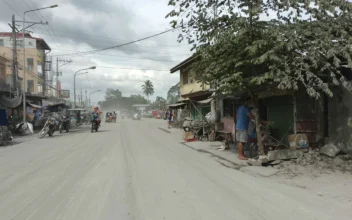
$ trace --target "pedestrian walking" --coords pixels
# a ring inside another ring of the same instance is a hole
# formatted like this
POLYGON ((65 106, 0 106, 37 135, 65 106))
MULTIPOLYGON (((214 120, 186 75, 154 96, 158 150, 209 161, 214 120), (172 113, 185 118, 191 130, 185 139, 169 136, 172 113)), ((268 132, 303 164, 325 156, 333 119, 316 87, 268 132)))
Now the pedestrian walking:
POLYGON ((167 121, 168 126, 169 130, 171 126, 171 122, 173 118, 173 113, 169 107, 165 113, 164 117, 167 121))

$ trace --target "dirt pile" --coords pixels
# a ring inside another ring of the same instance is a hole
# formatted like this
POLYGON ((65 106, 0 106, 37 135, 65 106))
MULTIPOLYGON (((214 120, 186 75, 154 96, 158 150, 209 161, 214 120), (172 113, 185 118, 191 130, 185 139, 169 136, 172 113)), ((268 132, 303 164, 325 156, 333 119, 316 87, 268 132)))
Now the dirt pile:
POLYGON ((189 117, 190 113, 187 109, 184 109, 178 112, 179 115, 176 118, 175 116, 175 121, 173 123, 173 127, 180 128, 184 127, 183 126, 184 119, 187 117, 189 117))
POLYGON ((288 175, 292 177, 303 174, 311 174, 313 177, 319 174, 328 173, 331 171, 336 171, 347 172, 352 174, 352 156, 347 154, 347 155, 340 154, 335 157, 329 157, 324 155, 319 152, 319 149, 310 149, 308 152, 304 153, 302 157, 293 160, 283 161, 274 167, 280 169, 280 173, 288 175))
POLYGON ((324 169, 335 169, 348 170, 350 166, 352 169, 352 156, 348 155, 339 155, 335 157, 336 158, 326 156, 319 153, 319 150, 309 150, 307 153, 303 154, 303 156, 295 160, 296 163, 302 165, 302 166, 309 165, 315 165, 319 168, 324 169))

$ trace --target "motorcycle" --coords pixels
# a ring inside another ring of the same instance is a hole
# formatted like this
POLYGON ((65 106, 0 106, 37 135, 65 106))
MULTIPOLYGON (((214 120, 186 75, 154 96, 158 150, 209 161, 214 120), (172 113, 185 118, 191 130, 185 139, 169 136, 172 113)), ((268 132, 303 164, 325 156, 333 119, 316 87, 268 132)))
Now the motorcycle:
POLYGON ((0 146, 3 145, 7 145, 11 140, 12 142, 13 138, 11 132, 8 128, 9 127, 4 126, 0 126, 0 146))
POLYGON ((54 133, 58 126, 58 123, 54 117, 49 117, 46 122, 44 126, 40 132, 39 133, 39 138, 42 138, 46 136, 47 133, 50 137, 53 136, 54 133))
POLYGON ((133 116, 133 120, 140 120, 141 119, 141 115, 137 113, 133 116))
POLYGON ((91 117, 91 133, 95 132, 93 131, 97 132, 99 128, 98 116, 92 114, 91 117))
POLYGON ((61 116, 61 122, 59 128, 59 132, 62 133, 64 129, 67 133, 68 133, 70 129, 71 124, 71 120, 70 118, 65 116, 61 116))

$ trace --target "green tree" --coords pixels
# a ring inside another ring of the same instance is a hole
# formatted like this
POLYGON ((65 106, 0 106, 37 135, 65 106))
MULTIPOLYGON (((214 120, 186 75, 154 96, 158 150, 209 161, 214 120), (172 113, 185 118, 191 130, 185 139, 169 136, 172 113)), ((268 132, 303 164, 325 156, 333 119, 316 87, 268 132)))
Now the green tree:
POLYGON ((166 105, 166 99, 162 97, 159 96, 158 95, 152 105, 152 108, 157 109, 165 109, 166 105))
POLYGON ((118 90, 120 89, 116 89, 108 88, 106 91, 105 96, 105 100, 117 100, 122 97, 122 95, 121 91, 118 90))
MULTIPOLYGON (((215 82, 216 89, 221 92, 235 92, 239 90, 247 90, 256 101, 258 85, 286 90, 296 90, 300 87, 304 88, 309 96, 319 98, 322 92, 332 97, 331 86, 342 86, 351 91, 351 85, 345 78, 341 71, 342 64, 352 68, 351 49, 352 38, 351 17, 352 7, 348 1, 340 0, 313 0, 301 1, 291 0, 287 1, 275 0, 262 1, 256 0, 216 0, 212 1, 202 0, 197 1, 187 0, 170 0, 168 4, 175 8, 166 16, 175 18, 171 23, 173 27, 181 27, 183 34, 179 36, 179 41, 186 40, 193 46, 199 59, 192 67, 202 75, 198 78, 202 83, 209 84, 215 82), (266 15, 275 17, 262 18, 266 15)), ((264 154, 262 144, 258 142, 260 154, 264 154)), ((257 135, 261 134, 258 126, 257 135)), ((257 126, 259 121, 257 117, 257 126)))
POLYGON ((139 95, 131 95, 130 97, 126 97, 122 96, 122 94, 118 89, 114 89, 108 88, 105 95, 105 100, 103 101, 99 101, 98 103, 101 107, 102 109, 106 109, 110 110, 113 109, 117 109, 124 110, 122 109, 130 110, 132 109, 132 105, 137 104, 146 104, 149 102, 143 96, 139 95))
POLYGON ((149 96, 153 95, 154 93, 154 88, 153 84, 150 80, 146 80, 142 86, 141 85, 143 93, 147 96, 148 104, 149 102, 149 96))
POLYGON ((170 88, 167 93, 167 103, 169 104, 173 104, 175 103, 179 100, 180 96, 180 84, 178 81, 178 83, 171 87, 170 88))

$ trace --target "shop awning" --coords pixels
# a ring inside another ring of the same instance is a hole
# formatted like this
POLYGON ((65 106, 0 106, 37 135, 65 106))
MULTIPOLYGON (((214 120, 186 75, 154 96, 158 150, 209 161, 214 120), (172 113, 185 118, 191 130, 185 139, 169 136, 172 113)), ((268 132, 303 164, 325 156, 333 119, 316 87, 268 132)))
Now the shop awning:
POLYGON ((68 109, 68 111, 87 111, 87 110, 82 108, 79 108, 75 109, 68 109))
POLYGON ((186 103, 177 103, 173 104, 167 106, 169 107, 178 107, 186 105, 186 103))
POLYGON ((29 102, 27 102, 28 105, 34 108, 35 108, 39 109, 43 107, 29 102))
POLYGON ((2 106, 8 108, 15 108, 19 106, 20 104, 21 106, 22 99, 22 95, 21 95, 17 97, 12 99, 7 98, 3 96, 0 96, 0 106, 2 106))
POLYGON ((210 98, 205 100, 199 101, 195 101, 195 103, 200 104, 209 104, 213 99, 214 98, 210 98))

